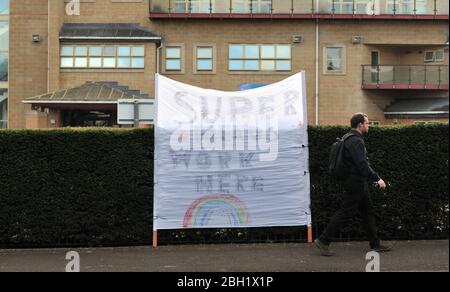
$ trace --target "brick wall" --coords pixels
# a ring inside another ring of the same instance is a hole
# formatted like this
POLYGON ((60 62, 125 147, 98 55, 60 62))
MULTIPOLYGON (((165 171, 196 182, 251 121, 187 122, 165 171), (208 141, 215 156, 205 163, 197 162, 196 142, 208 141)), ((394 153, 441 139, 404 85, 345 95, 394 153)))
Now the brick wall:
MULTIPOLYGON (((10 34, 10 100, 9 123, 11 128, 25 128, 25 116, 31 106, 22 104, 22 99, 55 90, 67 88, 89 81, 115 81, 153 96, 156 67, 156 46, 151 43, 146 45, 146 70, 134 71, 89 71, 59 70, 59 43, 58 34, 63 22, 97 23, 104 22, 118 22, 137 23, 163 35, 167 44, 184 44, 184 74, 165 74, 171 78, 198 86, 228 91, 237 89, 238 85, 244 83, 270 83, 278 81, 301 70, 306 70, 309 123, 314 124, 315 117, 315 20, 162 20, 150 21, 149 16, 149 0, 117 3, 108 0, 82 0, 80 16, 65 16, 63 1, 51 0, 50 19, 48 19, 47 0, 11 1, 10 34), (292 35, 304 36, 304 43, 292 44, 292 73, 238 73, 228 72, 228 43, 249 43, 290 44, 292 35), (214 44, 216 48, 216 74, 195 74, 194 69, 194 45, 199 43, 214 44), (32 33, 40 33, 42 42, 35 44, 30 41, 32 33)), ((380 51, 382 63, 423 63, 423 56, 419 52, 431 47, 443 49, 448 33, 448 23, 443 21, 423 21, 325 20, 320 23, 320 45, 319 56, 322 60, 320 65, 319 118, 320 124, 348 124, 348 119, 356 111, 366 112, 371 119, 386 123, 391 122, 385 119, 383 109, 400 95, 407 96, 448 96, 448 92, 389 92, 391 93, 361 90, 362 78, 361 64, 370 64, 371 52, 374 48, 380 51), (323 71, 323 47, 332 44, 343 45, 346 51, 346 73, 341 75, 326 75, 323 71), (363 44, 352 44, 351 39, 354 35, 363 36, 363 44)), ((445 64, 449 64, 447 50, 445 64)))

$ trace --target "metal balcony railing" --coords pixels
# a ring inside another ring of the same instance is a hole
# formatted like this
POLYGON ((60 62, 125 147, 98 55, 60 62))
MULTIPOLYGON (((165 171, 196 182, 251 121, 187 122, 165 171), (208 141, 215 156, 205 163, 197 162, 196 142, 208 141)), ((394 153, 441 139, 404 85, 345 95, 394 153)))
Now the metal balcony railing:
POLYGON ((151 14, 186 14, 194 18, 197 14, 223 14, 278 15, 294 14, 303 15, 349 15, 372 16, 382 15, 399 16, 448 16, 449 12, 449 4, 448 0, 151 0, 151 14))
POLYGON ((449 84, 449 65, 380 65, 376 66, 368 65, 362 65, 362 87, 365 89, 427 89, 448 90, 449 84))

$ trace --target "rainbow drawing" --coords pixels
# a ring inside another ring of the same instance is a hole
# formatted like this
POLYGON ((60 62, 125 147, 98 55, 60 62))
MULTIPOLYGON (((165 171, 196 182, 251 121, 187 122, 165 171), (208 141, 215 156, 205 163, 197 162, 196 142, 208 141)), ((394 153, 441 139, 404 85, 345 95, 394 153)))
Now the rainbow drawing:
MULTIPOLYGON (((207 195, 196 200, 190 207, 185 214, 183 228, 188 228, 209 227, 211 220, 220 220, 221 225, 226 224, 226 226, 237 227, 248 224, 248 216, 245 210, 244 204, 234 195, 207 195)), ((217 225, 212 227, 218 227, 217 225)))

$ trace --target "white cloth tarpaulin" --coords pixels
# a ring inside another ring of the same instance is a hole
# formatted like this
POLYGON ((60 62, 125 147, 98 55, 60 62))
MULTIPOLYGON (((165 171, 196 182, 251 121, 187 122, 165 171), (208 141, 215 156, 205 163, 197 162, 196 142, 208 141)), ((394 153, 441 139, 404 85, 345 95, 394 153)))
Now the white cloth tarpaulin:
POLYGON ((280 82, 247 91, 227 92, 199 88, 172 80, 160 75, 156 76, 155 170, 154 185, 154 230, 190 228, 232 228, 286 226, 302 226, 311 224, 310 207, 310 185, 305 78, 303 71, 280 82))

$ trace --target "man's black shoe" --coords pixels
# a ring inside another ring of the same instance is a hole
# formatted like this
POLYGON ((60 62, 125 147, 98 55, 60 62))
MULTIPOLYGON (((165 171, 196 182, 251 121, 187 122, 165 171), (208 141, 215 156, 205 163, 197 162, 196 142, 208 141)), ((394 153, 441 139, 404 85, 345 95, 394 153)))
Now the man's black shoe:
POLYGON ((329 256, 334 256, 334 253, 330 252, 329 249, 329 245, 325 244, 318 239, 317 238, 314 242, 317 248, 319 249, 322 256, 331 257, 329 256))

